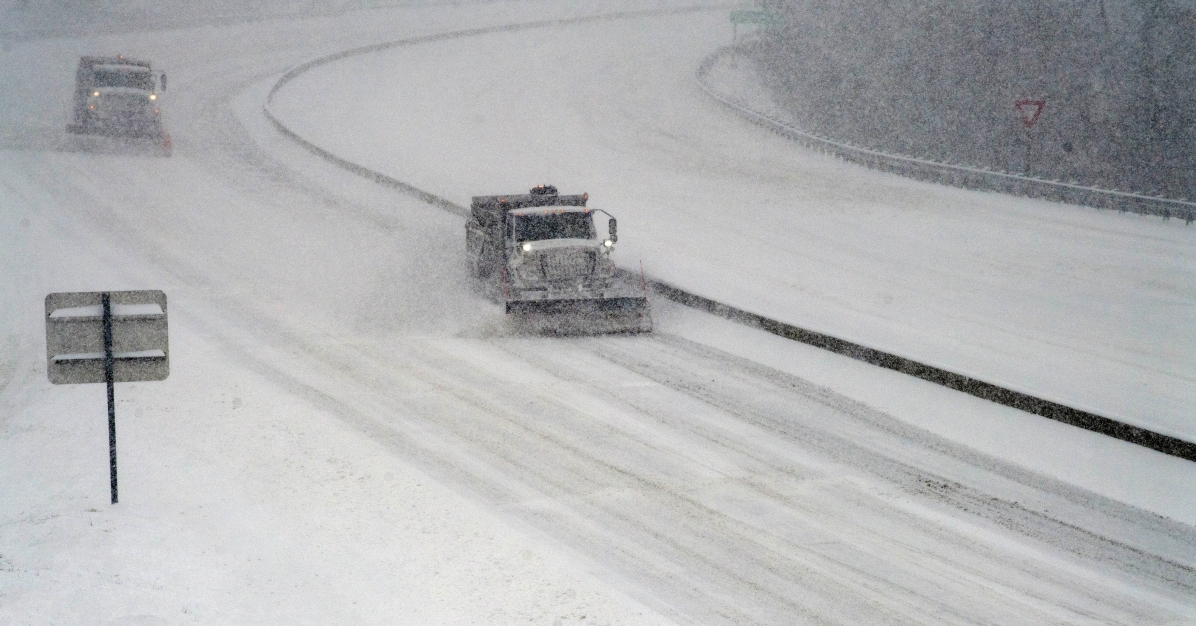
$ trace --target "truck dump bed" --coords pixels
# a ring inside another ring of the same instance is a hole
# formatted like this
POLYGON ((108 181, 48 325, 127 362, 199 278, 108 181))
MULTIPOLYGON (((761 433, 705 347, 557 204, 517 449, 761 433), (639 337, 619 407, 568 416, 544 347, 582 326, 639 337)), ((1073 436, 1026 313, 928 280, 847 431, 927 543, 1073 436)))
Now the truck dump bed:
POLYGON ((572 206, 585 207, 588 200, 588 194, 571 195, 522 194, 505 196, 473 196, 471 203, 471 212, 475 220, 489 227, 501 221, 504 212, 517 209, 550 206, 572 206))

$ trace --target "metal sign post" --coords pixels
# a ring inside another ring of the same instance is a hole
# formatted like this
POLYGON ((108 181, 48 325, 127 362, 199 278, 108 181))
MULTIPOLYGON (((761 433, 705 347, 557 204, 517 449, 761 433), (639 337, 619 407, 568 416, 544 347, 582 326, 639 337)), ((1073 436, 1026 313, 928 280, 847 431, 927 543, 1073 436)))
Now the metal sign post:
POLYGON ((1023 99, 1015 102, 1015 106, 1025 128, 1026 138, 1026 147, 1025 170, 1028 176, 1031 172, 1031 158, 1032 142, 1031 129, 1035 124, 1043 110, 1046 104, 1045 100, 1033 100, 1023 99))
POLYGON ((116 447, 115 430, 114 379, 114 361, 112 347, 112 321, 110 295, 106 292, 101 294, 102 304, 102 330, 104 349, 104 365, 108 407, 109 432, 110 472, 111 496, 113 505, 118 502, 116 447))
POLYGON ((57 293, 46 296, 47 361, 49 381, 56 384, 106 383, 108 407, 111 499, 115 505, 118 501, 115 419, 114 382, 162 381, 169 375, 169 358, 166 295, 160 291, 57 293))

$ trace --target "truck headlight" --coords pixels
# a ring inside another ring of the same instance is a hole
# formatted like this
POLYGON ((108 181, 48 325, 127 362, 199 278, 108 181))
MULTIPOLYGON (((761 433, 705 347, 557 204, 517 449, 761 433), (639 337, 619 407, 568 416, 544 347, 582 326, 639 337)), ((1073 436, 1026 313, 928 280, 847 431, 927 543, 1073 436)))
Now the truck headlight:
POLYGON ((603 241, 603 246, 608 249, 612 249, 614 244, 613 240, 608 239, 603 241))
POLYGON ((152 93, 149 95, 149 99, 151 100, 155 100, 157 99, 157 95, 152 93))
POLYGON ((100 96, 100 92, 96 91, 94 91, 92 95, 94 97, 98 97, 100 96))
POLYGON ((530 242, 526 242, 522 244, 521 248, 524 252, 528 252, 531 250, 531 246, 530 242))

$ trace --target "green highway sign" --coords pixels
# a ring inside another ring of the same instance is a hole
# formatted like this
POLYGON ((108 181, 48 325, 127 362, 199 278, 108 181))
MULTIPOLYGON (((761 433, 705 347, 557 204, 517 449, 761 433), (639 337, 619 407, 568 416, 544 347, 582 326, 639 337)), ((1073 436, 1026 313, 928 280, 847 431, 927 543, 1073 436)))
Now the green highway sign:
POLYGON ((745 10, 735 10, 730 13, 730 21, 734 24, 749 24, 772 25, 780 25, 780 18, 769 11, 744 9, 745 10))

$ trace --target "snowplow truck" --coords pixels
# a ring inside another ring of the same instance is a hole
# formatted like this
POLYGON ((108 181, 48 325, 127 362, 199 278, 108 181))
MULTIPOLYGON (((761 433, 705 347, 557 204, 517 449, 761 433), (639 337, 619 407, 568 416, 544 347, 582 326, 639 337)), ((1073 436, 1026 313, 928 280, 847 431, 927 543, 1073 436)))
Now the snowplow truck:
POLYGON ((466 226, 466 246, 471 275, 486 293, 503 304, 508 318, 520 329, 549 334, 578 334, 651 332, 652 324, 644 279, 618 270, 611 257, 617 239, 615 218, 604 211, 587 208, 588 195, 559 195, 555 187, 544 185, 533 188, 528 194, 500 196, 473 196, 466 226), (600 214, 606 217, 606 234, 600 235, 595 221, 600 214))
POLYGON ((161 151, 168 155, 171 148, 171 139, 162 127, 159 90, 164 94, 166 87, 166 75, 152 70, 150 62, 129 59, 122 56, 110 57, 83 56, 80 60, 76 75, 73 121, 67 128, 68 132, 83 135, 98 135, 144 139, 155 142, 161 151))

